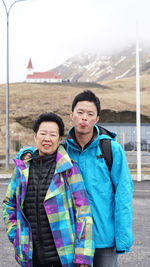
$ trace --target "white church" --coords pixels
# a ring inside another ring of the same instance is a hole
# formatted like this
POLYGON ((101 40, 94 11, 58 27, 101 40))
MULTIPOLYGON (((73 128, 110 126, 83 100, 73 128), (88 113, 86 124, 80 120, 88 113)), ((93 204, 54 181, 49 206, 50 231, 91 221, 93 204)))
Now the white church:
POLYGON ((44 72, 34 72, 34 71, 33 67, 32 62, 30 57, 29 62, 27 67, 27 71, 26 82, 29 83, 60 83, 62 82, 62 78, 61 75, 57 75, 53 72, 48 72, 50 71, 44 72))

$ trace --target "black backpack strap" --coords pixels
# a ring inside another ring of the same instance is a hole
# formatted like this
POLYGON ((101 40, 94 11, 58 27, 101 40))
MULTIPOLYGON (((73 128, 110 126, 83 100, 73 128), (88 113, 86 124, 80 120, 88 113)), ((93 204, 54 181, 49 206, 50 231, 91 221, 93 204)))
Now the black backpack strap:
POLYGON ((107 166, 109 170, 109 172, 111 172, 112 162, 113 160, 112 155, 111 144, 111 140, 109 139, 102 139, 100 142, 100 147, 105 160, 107 166))
MULTIPOLYGON (((113 160, 111 146, 111 140, 109 139, 103 139, 101 140, 100 141, 100 147, 105 160, 106 164, 108 168, 110 174, 111 171, 113 160)), ((111 178, 111 174, 110 177, 112 184, 114 192, 115 192, 115 190, 113 182, 111 178)))

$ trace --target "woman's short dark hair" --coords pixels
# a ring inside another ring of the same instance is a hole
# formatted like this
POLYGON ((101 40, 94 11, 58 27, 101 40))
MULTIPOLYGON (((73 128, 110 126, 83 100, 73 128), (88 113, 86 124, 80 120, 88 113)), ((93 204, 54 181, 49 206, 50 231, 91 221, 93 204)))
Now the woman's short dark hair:
POLYGON ((44 122, 54 122, 58 125, 59 129, 59 135, 62 136, 64 135, 64 124, 62 118, 57 115, 57 114, 50 112, 45 112, 47 113, 42 113, 35 121, 34 123, 33 130, 36 134, 37 133, 41 123, 44 122))
POLYGON ((85 101, 93 102, 95 105, 97 109, 97 116, 101 115, 100 114, 101 109, 100 105, 100 101, 99 99, 92 91, 88 90, 86 91, 84 91, 78 94, 74 99, 72 103, 72 111, 73 113, 74 109, 78 102, 85 101))

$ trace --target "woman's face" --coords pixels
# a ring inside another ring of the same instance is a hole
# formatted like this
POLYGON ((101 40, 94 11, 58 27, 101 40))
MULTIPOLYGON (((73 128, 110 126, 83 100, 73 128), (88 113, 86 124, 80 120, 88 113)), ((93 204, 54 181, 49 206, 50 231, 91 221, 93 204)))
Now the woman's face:
POLYGON ((59 128, 57 124, 58 123, 46 121, 44 123, 43 121, 40 125, 37 133, 34 133, 34 137, 36 145, 39 151, 39 155, 48 155, 53 154, 56 150, 58 146, 60 138, 59 133, 59 128))

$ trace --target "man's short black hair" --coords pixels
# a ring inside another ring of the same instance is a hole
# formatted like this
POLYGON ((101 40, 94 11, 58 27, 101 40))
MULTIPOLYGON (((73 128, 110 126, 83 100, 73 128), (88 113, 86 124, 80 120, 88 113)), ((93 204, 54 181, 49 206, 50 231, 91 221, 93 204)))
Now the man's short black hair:
POLYGON ((97 109, 97 116, 101 115, 100 114, 101 109, 100 105, 100 101, 99 99, 92 91, 88 90, 86 91, 84 91, 78 94, 74 99, 72 103, 72 111, 73 113, 74 109, 78 102, 85 101, 93 102, 95 105, 97 109))
POLYGON ((59 135, 62 136, 64 135, 64 124, 62 119, 57 114, 50 112, 45 112, 47 113, 42 113, 35 121, 34 123, 33 130, 36 134, 37 133, 41 123, 44 122, 54 122, 58 125, 59 129, 59 135))

